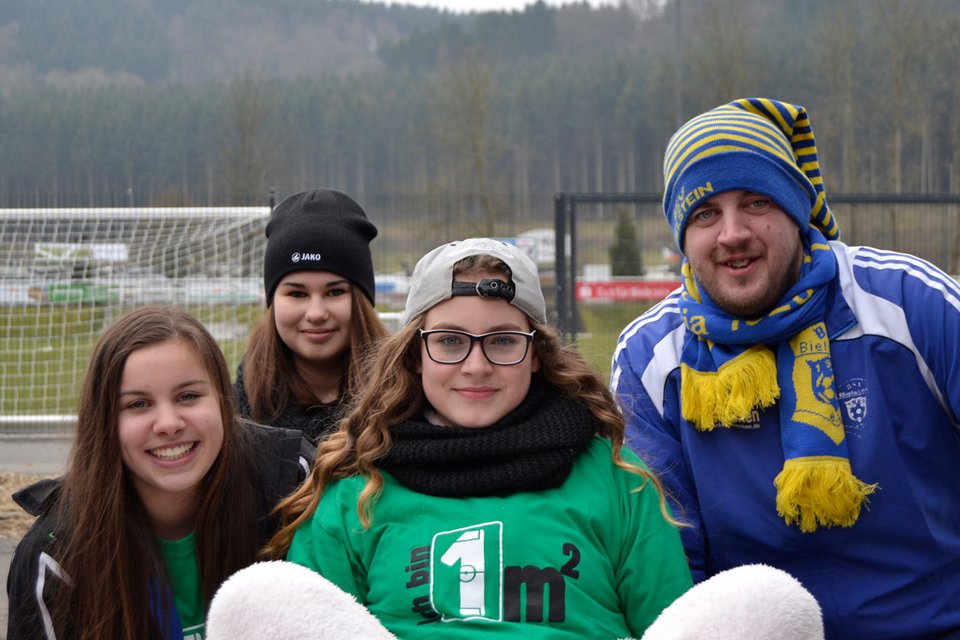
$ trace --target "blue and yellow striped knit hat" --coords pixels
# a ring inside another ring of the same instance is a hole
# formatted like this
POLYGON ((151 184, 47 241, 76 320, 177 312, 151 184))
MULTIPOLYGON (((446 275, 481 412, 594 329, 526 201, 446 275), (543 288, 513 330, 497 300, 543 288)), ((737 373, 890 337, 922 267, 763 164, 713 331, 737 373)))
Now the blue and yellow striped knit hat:
POLYGON ((717 107, 690 120, 675 133, 668 144, 664 160, 665 187, 663 209, 677 245, 682 251, 684 231, 691 211, 711 196, 730 190, 745 190, 770 197, 805 231, 811 223, 822 231, 827 240, 839 239, 839 228, 826 203, 815 140, 806 111, 803 107, 763 98, 745 98, 717 107))

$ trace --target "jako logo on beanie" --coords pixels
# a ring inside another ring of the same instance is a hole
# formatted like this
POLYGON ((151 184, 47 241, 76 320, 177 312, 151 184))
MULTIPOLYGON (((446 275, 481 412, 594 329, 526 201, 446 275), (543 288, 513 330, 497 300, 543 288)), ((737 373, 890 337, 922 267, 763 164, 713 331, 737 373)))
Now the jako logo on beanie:
POLYGON ((321 261, 322 257, 320 253, 306 253, 294 252, 291 257, 291 262, 296 263, 303 261, 321 261))

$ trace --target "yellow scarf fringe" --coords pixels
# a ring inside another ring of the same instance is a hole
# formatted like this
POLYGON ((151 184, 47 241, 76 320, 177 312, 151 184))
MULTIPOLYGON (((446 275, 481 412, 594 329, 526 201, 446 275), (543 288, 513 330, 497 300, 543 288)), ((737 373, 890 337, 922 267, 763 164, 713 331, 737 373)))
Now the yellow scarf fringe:
POLYGON ((681 363, 681 381, 682 413, 684 418, 692 423, 698 430, 709 431, 718 425, 728 426, 747 419, 754 409, 762 409, 773 405, 780 396, 775 357, 772 351, 765 346, 760 345, 749 348, 737 357, 723 365, 716 372, 701 372, 681 363))
POLYGON ((777 491, 777 511, 785 520, 788 525, 798 523, 803 532, 814 532, 819 525, 830 527, 837 525, 845 527, 853 526, 859 516, 861 506, 869 502, 868 496, 874 492, 878 485, 865 483, 853 475, 848 459, 822 456, 787 460, 774 481, 777 491))

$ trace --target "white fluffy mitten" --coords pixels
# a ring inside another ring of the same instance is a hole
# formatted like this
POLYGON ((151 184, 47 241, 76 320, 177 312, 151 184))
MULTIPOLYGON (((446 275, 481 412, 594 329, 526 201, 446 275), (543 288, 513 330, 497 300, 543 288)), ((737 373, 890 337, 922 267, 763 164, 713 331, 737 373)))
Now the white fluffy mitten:
POLYGON ((796 579, 784 571, 762 564, 751 564, 730 569, 717 574, 693 587, 662 612, 643 636, 641 640, 699 640, 707 637, 713 640, 823 640, 824 634, 821 609, 812 594, 796 579))
POLYGON ((222 584, 212 600, 206 622, 206 640, 320 640, 353 638, 375 640, 391 640, 395 639, 368 610, 347 593, 312 570, 287 561, 271 561, 257 563, 237 572, 222 584))

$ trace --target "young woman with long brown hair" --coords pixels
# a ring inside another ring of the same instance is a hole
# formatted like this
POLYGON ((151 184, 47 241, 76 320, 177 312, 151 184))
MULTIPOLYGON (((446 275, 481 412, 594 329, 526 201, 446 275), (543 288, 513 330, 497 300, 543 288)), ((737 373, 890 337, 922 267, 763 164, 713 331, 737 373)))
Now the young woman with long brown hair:
POLYGON ((623 448, 624 420, 605 384, 574 349, 564 346, 548 323, 535 264, 518 248, 488 238, 445 244, 426 255, 415 268, 402 329, 382 343, 371 365, 367 387, 335 433, 320 446, 312 477, 281 504, 284 526, 267 547, 266 555, 309 566, 357 598, 398 638, 472 638, 486 634, 529 638, 639 637, 660 611, 692 585, 679 538, 658 481, 635 455, 623 448))
POLYGON ((237 372, 235 388, 242 414, 262 423, 301 430, 315 443, 332 432, 360 378, 361 362, 370 347, 388 334, 374 307, 375 293, 374 270, 369 244, 378 232, 358 203, 345 194, 333 190, 317 189, 294 194, 277 205, 266 228, 267 242, 264 259, 264 278, 267 312, 250 337, 247 352, 237 372))
POLYGON ((64 478, 31 486, 14 496, 23 507, 39 517, 18 546, 11 563, 8 584, 10 607, 7 637, 69 640, 202 639, 206 608, 218 585, 234 572, 256 561, 257 549, 275 532, 280 521, 270 512, 275 504, 301 482, 315 451, 298 431, 268 428, 238 419, 226 362, 216 342, 199 321, 176 307, 143 307, 123 317, 105 331, 94 349, 81 393, 74 444, 64 478))

